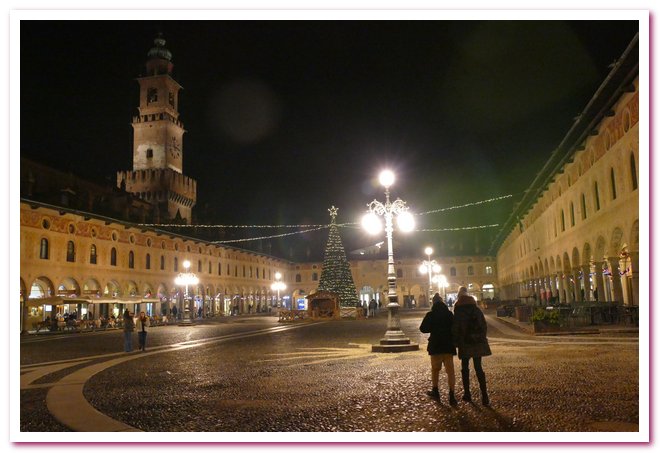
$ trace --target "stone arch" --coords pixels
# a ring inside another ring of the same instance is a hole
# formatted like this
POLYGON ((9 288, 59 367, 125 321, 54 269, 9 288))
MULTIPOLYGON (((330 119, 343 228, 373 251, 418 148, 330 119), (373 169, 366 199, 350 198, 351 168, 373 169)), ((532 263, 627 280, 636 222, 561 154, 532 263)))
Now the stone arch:
POLYGON ((104 293, 106 296, 115 297, 123 295, 121 287, 115 280, 111 280, 105 285, 104 289, 104 293))
POLYGON ((101 286, 99 282, 92 278, 88 278, 83 284, 82 291, 82 295, 101 295, 101 286))
POLYGON ((152 287, 151 284, 147 283, 144 283, 142 286, 142 291, 143 292, 139 293, 145 297, 154 297, 154 292, 152 287))
POLYGON ((162 299, 164 297, 169 297, 170 294, 169 293, 167 287, 164 283, 161 282, 158 287, 157 294, 158 297, 162 299))
POLYGON ((124 286, 126 290, 125 293, 128 296, 138 296, 139 294, 138 284, 131 280, 127 280, 124 286))
POLYGON ((608 250, 609 256, 618 256, 622 248, 623 232, 619 227, 615 227, 613 231, 612 231, 609 248, 608 250))
POLYGON ((44 276, 40 276, 35 279, 32 283, 30 287, 28 298, 37 298, 50 297, 55 295, 55 288, 51 280, 44 276))
POLYGON ((563 258, 562 261, 562 268, 561 270, 565 273, 566 273, 570 272, 571 266, 571 264, 569 256, 567 252, 564 252, 563 258))
POLYGON ((81 292, 80 286, 74 278, 70 277, 66 277, 58 284, 57 289, 57 294, 64 296, 72 296, 70 295, 80 296, 81 292))
POLYGON ((580 255, 579 251, 577 247, 574 247, 572 251, 571 264, 573 265, 570 267, 576 267, 579 265, 580 261, 580 255))

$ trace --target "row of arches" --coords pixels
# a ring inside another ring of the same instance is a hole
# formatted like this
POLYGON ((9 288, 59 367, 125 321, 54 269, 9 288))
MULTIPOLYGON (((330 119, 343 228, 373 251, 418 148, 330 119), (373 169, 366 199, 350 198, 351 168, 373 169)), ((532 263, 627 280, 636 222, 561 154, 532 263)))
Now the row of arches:
POLYGON ((527 265, 514 275, 500 275, 506 298, 531 297, 537 300, 563 303, 600 301, 622 303, 626 305, 639 305, 638 289, 639 253, 639 224, 637 219, 632 225, 627 241, 624 241, 624 231, 616 226, 610 234, 609 241, 599 234, 592 242, 586 241, 580 246, 576 245, 562 252, 541 258, 527 265))

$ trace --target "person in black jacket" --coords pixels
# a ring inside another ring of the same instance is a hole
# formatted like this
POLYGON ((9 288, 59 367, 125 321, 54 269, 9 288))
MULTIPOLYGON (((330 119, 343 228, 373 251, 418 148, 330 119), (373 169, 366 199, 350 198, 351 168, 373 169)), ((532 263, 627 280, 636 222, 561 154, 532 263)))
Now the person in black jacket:
POLYGON ((455 381, 453 357, 457 353, 452 338, 452 329, 453 315, 443 301, 437 292, 433 298, 432 310, 426 314, 420 326, 420 331, 424 333, 430 333, 427 350, 431 358, 432 384, 432 390, 427 392, 428 395, 439 400, 439 392, 438 388, 439 374, 443 364, 444 364, 447 375, 449 388, 449 401, 450 405, 455 406, 457 402, 454 395, 455 381))
POLYGON ((487 323, 481 310, 477 307, 475 299, 468 295, 467 288, 461 287, 458 293, 458 298, 454 306, 454 319, 452 330, 454 342, 458 349, 458 355, 462 362, 461 373, 464 392, 462 399, 471 403, 469 362, 472 358, 481 393, 483 406, 489 406, 489 400, 486 383, 486 379, 481 362, 482 357, 492 355, 487 338, 487 323))

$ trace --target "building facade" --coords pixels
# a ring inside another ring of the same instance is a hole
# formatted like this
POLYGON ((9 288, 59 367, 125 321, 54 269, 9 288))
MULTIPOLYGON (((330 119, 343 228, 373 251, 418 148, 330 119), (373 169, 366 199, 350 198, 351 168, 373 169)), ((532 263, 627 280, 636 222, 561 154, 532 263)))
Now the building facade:
POLYGON ((525 197, 511 217, 497 246, 497 262, 502 299, 530 298, 539 301, 569 303, 583 301, 607 301, 630 305, 639 305, 639 113, 638 42, 636 37, 619 60, 527 192, 525 197))

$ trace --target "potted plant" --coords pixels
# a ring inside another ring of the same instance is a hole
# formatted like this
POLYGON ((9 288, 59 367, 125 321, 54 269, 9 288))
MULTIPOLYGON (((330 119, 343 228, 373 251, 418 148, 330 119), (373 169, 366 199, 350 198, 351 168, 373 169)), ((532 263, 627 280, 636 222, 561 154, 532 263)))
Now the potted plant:
POLYGON ((536 309, 532 316, 531 320, 534 326, 534 333, 543 332, 555 332, 559 331, 560 326, 559 319, 559 310, 554 310, 536 309))

